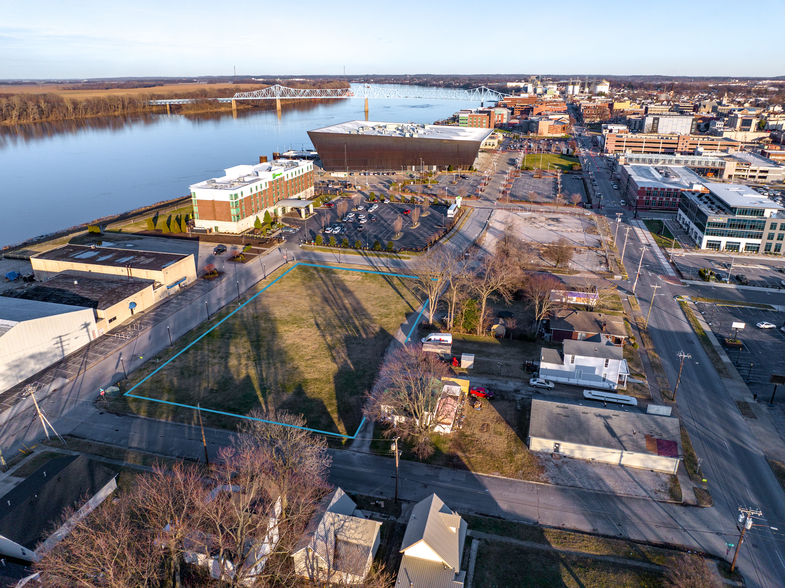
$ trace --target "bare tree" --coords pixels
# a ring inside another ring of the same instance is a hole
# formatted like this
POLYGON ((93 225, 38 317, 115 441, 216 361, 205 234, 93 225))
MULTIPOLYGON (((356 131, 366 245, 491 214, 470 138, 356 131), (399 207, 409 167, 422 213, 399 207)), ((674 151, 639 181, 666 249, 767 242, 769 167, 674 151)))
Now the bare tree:
POLYGON ((403 227, 403 217, 399 214, 393 222, 394 238, 399 238, 403 227))
POLYGON ((560 207, 560 206, 564 204, 564 198, 561 194, 557 194, 554 199, 554 201, 557 211, 560 207))
POLYGON ((426 196, 424 199, 422 206, 422 217, 426 217, 430 214, 431 198, 430 196, 426 196))
POLYGON ((538 200, 538 195, 536 191, 532 191, 528 192, 528 198, 530 202, 534 203, 538 200))
POLYGON ((704 558, 694 554, 684 554, 674 559, 668 567, 665 574, 666 578, 665 583, 666 588, 720 588, 722 585, 710 571, 704 558))
POLYGON ((489 299, 496 298, 500 296, 507 302, 511 301, 515 286, 517 282, 517 266, 504 256, 497 254, 481 257, 480 265, 471 282, 471 288, 477 294, 480 307, 480 316, 477 327, 477 335, 483 334, 486 319, 487 305, 489 299))
POLYGON ((339 218, 343 218, 347 212, 348 208, 348 202, 344 199, 340 199, 336 206, 336 210, 339 218))
POLYGON ((525 276, 522 282, 522 289, 524 296, 534 311, 535 319, 532 331, 536 333, 539 328, 541 322, 556 305, 557 303, 551 300, 551 291, 560 287, 561 283, 558 279, 549 274, 533 273, 525 276))
POLYGON ((448 329, 453 331, 457 307, 467 298, 469 293, 470 277, 467 273, 467 267, 470 260, 459 254, 450 266, 450 273, 447 277, 447 288, 445 294, 448 308, 447 319, 448 329))
POLYGON ((432 249, 427 253, 416 258, 410 266, 412 270, 417 276, 416 288, 428 298, 428 316, 429 324, 433 325, 433 318, 443 291, 452 274, 456 259, 443 247, 432 249))
POLYGON ((583 200, 582 196, 578 193, 574 193, 569 196, 569 198, 570 202, 575 206, 579 206, 583 200))
POLYGON ((543 257, 553 263, 557 268, 567 265, 573 257, 574 252, 574 248, 565 237, 561 237, 555 241, 544 246, 543 253, 543 257))
POLYGON ((449 368, 435 354, 423 352, 421 345, 406 345, 395 349, 386 356, 373 390, 369 395, 366 407, 366 415, 378 422, 392 423, 396 432, 413 446, 414 453, 422 459, 430 455, 434 449, 429 434, 437 424, 437 406, 442 387, 440 383, 441 378, 448 374, 449 368))
POLYGON ((419 225, 419 219, 421 214, 421 210, 419 206, 414 206, 411 211, 410 215, 412 222, 412 228, 413 228, 419 225))
MULTIPOLYGON (((122 496, 115 501, 107 501, 73 527, 70 533, 36 563, 35 568, 40 574, 42 585, 56 587, 77 586, 87 588, 117 588, 158 586, 161 582, 159 552, 154 543, 155 536, 135 521, 129 498, 122 496)), ((64 523, 74 512, 67 512, 63 516, 64 523)))
POLYGON ((354 208, 357 208, 361 203, 363 199, 363 198, 362 194, 358 193, 356 193, 352 198, 352 203, 354 208))

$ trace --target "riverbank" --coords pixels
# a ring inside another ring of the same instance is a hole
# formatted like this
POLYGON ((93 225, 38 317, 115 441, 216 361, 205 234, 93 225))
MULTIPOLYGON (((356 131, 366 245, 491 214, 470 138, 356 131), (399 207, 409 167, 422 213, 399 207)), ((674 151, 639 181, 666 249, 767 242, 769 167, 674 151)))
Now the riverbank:
POLYGON ((119 223, 132 223, 136 217, 146 217, 153 213, 164 214, 191 203, 191 196, 183 196, 160 202, 121 213, 104 217, 59 231, 32 238, 16 244, 2 247, 2 257, 16 259, 28 259, 33 255, 42 251, 50 249, 56 246, 65 244, 74 237, 87 232, 89 225, 95 225, 106 226, 119 223))

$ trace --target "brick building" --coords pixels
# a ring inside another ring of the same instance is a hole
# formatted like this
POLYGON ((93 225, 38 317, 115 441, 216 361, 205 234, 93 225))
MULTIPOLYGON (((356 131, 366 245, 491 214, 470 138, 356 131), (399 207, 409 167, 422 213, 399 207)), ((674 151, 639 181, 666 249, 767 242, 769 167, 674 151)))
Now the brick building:
POLYGON ((619 184, 621 193, 638 210, 650 210, 673 211, 678 210, 681 195, 685 192, 708 192, 701 183, 703 179, 687 167, 658 165, 622 165, 620 171, 620 177, 619 184))
POLYGON ((603 138, 604 144, 604 152, 608 154, 623 153, 651 153, 674 154, 695 154, 700 148, 706 151, 715 151, 730 152, 738 150, 741 146, 740 142, 725 137, 703 136, 699 135, 629 134, 609 133, 603 138))
POLYGON ((585 124, 607 121, 610 117, 610 103, 604 102, 585 102, 580 105, 582 118, 585 124))
POLYGON ((305 160, 281 160, 253 165, 239 165, 225 170, 225 176, 206 180, 190 186, 196 227, 216 232, 240 233, 254 227, 256 218, 263 220, 265 213, 269 211, 272 216, 279 216, 286 211, 280 202, 289 199, 310 199, 314 193, 313 162, 305 160))

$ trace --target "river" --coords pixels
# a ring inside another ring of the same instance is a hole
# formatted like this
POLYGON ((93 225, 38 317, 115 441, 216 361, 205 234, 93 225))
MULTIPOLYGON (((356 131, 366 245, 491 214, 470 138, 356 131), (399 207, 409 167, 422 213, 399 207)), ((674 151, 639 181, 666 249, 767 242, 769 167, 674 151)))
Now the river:
MULTIPOLYGON (((201 115, 141 115, 129 117, 113 117, 0 128, 0 200, 4 217, 0 225, 0 246, 12 244, 93 220, 188 194, 188 185, 221 174, 226 167, 258 162, 260 155, 271 156, 272 152, 312 147, 306 131, 350 120, 364 119, 364 104, 362 99, 345 99, 327 103, 305 101, 284 107, 280 119, 275 111, 239 110, 236 119, 230 111, 201 115)), ((430 123, 447 118, 461 108, 478 107, 476 102, 401 99, 395 100, 371 100, 369 119, 373 121, 430 123)))

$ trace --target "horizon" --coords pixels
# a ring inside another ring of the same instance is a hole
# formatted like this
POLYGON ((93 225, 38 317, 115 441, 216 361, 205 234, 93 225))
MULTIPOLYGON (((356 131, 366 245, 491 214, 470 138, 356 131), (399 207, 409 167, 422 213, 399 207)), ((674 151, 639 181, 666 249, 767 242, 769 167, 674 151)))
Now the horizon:
MULTIPOLYGON (((403 0, 393 9, 352 0, 339 0, 323 11, 300 7, 272 9, 244 0, 225 10, 203 0, 162 5, 151 0, 140 0, 132 5, 109 5, 93 0, 78 0, 68 5, 46 0, 35 13, 22 4, 5 6, 0 32, 0 80, 6 81, 171 77, 232 76, 235 68, 241 72, 267 69, 263 64, 276 63, 281 76, 330 76, 413 75, 406 70, 437 71, 447 68, 458 73, 429 75, 517 75, 513 73, 482 74, 468 73, 489 70, 512 72, 529 69, 552 72, 551 76, 617 76, 647 75, 668 77, 777 78, 784 75, 782 52, 765 51, 766 30, 734 30, 732 41, 707 49, 706 40, 727 38, 728 16, 737 5, 728 1, 687 3, 664 0, 653 11, 649 6, 624 4, 618 0, 605 0, 589 8, 578 0, 565 0, 556 16, 548 6, 531 6, 520 12, 509 11, 522 25, 502 30, 490 11, 486 26, 474 16, 478 6, 466 0, 425 4, 403 0), (745 47, 761 47, 753 59, 745 47), (620 73, 637 71, 661 71, 657 74, 620 73), (567 73, 581 71, 605 71, 601 74, 567 73), (383 69, 389 73, 358 73, 383 69)), ((771 0, 751 0, 744 13, 765 15, 770 23, 780 22, 785 16, 785 4, 771 0)))

